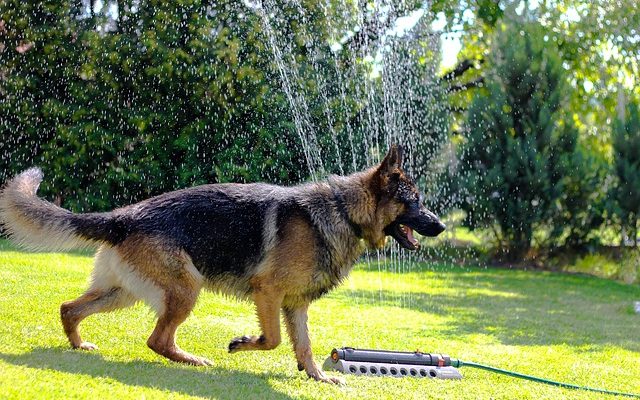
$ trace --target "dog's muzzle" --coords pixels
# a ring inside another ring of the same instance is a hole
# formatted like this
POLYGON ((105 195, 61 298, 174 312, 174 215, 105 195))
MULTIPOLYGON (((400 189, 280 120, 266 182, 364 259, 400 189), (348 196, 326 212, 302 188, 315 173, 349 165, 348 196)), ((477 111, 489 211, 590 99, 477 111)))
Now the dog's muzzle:
POLYGON ((424 207, 420 207, 420 209, 414 212, 408 212, 400 216, 385 228, 385 234, 391 236, 404 248, 410 250, 416 250, 420 245, 418 241, 413 235, 413 229, 423 236, 434 237, 440 234, 446 229, 446 225, 440 221, 436 215, 424 207))

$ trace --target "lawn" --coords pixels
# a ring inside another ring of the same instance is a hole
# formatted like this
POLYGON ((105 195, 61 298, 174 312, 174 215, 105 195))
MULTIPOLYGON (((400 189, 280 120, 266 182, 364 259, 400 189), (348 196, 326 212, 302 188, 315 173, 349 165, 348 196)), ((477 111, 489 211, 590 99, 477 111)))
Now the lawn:
MULTIPOLYGON (((0 241, 0 398, 219 398, 223 399, 288 398, 380 398, 523 399, 603 399, 603 395, 557 388, 462 367, 463 381, 450 381, 346 376, 346 386, 339 387, 313 382, 298 372, 288 340, 274 351, 227 354, 228 341, 238 335, 259 333, 252 305, 204 291, 194 312, 178 331, 178 341, 184 349, 209 358, 216 365, 205 369, 168 363, 145 346, 154 323, 154 315, 143 305, 113 313, 92 316, 81 325, 83 337, 99 346, 98 352, 70 351, 61 327, 58 313, 60 302, 77 297, 84 289, 93 263, 89 253, 24 253, 0 241)), ((588 276, 425 264, 370 264, 359 265, 344 285, 313 305, 310 312, 310 327, 316 361, 321 362, 333 347, 346 346, 387 349, 443 352, 465 360, 481 362, 561 381, 628 392, 640 392, 640 316, 633 313, 633 300, 640 300, 640 288, 588 276)))

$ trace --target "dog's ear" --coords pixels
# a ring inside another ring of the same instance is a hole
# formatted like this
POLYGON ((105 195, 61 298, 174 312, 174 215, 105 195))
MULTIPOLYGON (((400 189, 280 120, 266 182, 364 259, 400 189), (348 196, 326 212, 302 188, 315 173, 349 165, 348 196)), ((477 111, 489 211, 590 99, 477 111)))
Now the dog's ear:
POLYGON ((402 147, 394 144, 390 148, 387 154, 378 168, 378 174, 380 177, 381 185, 387 192, 392 193, 397 189, 397 185, 402 172, 402 161, 403 151, 402 147))
POLYGON ((395 172, 400 173, 402 168, 402 163, 403 151, 402 147, 397 145, 393 144, 390 148, 388 152, 383 160, 380 165, 379 170, 381 174, 385 174, 389 176, 395 172))

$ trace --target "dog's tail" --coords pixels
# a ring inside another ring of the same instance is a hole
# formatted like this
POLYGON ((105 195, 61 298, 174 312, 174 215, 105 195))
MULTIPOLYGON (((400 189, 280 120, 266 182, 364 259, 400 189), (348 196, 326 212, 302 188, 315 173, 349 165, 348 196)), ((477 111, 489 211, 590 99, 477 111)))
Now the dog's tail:
POLYGON ((31 168, 18 175, 8 182, 0 194, 0 225, 11 240, 24 247, 34 250, 64 250, 90 247, 94 247, 104 242, 114 242, 121 231, 113 213, 97 213, 75 214, 37 197, 36 192, 43 178, 43 172, 38 168, 31 168))

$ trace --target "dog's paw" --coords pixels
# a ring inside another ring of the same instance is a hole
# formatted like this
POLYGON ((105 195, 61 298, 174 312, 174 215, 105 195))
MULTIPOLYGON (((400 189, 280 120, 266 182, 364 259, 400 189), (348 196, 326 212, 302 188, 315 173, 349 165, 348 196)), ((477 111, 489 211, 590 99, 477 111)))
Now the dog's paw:
POLYGON ((329 383, 337 385, 342 386, 346 385, 346 381, 342 378, 338 377, 325 376, 323 377, 325 378, 318 380, 322 382, 329 383))
POLYGON ((76 347, 73 348, 78 349, 79 349, 87 351, 93 351, 98 349, 98 348, 95 344, 88 342, 82 342, 76 347))
POLYGON ((316 370, 311 372, 307 372, 307 375, 311 378, 317 381, 327 383, 339 385, 346 385, 346 381, 343 378, 328 376, 319 370, 316 370))
POLYGON ((346 381, 342 378, 336 377, 327 376, 323 374, 321 374, 317 376, 310 376, 317 381, 327 383, 338 385, 346 385, 346 381))
POLYGON ((241 336, 243 337, 237 337, 235 338, 229 343, 228 348, 229 353, 233 353, 240 350, 243 345, 254 341, 254 337, 245 336, 241 336))
POLYGON ((187 363, 196 366, 204 366, 202 367, 210 366, 214 366, 213 362, 207 359, 206 358, 193 356, 193 357, 194 358, 187 363))
POLYGON ((338 377, 330 377, 331 381, 335 384, 342 386, 346 386, 346 381, 344 378, 338 377))

